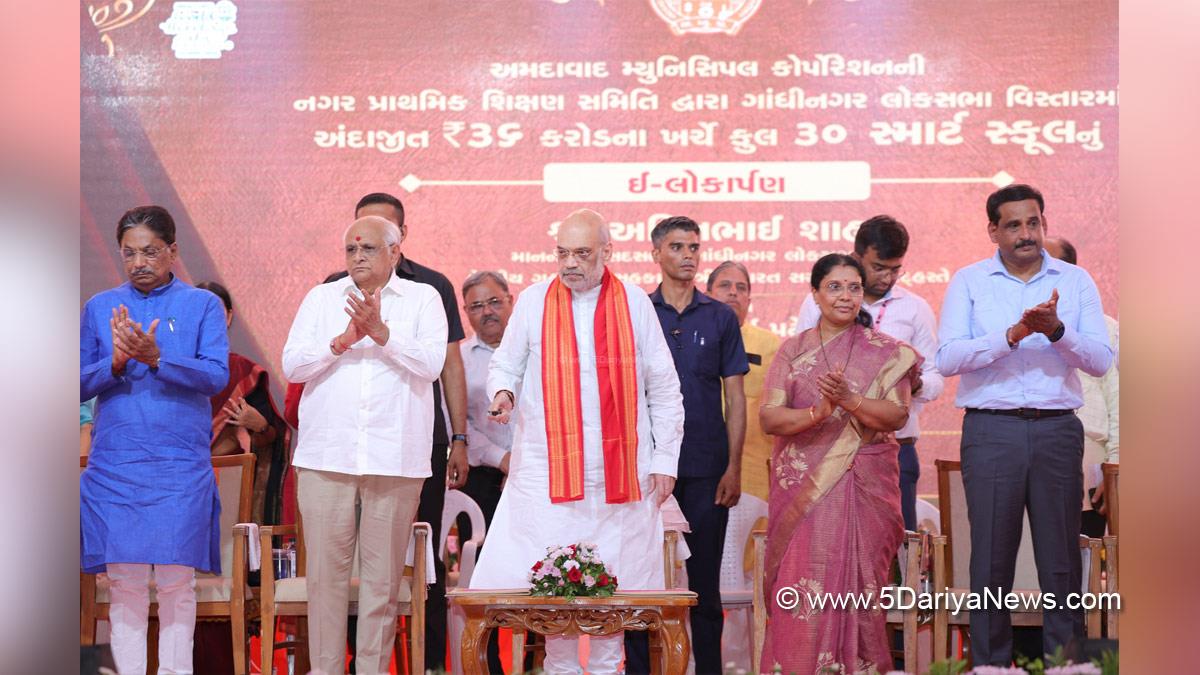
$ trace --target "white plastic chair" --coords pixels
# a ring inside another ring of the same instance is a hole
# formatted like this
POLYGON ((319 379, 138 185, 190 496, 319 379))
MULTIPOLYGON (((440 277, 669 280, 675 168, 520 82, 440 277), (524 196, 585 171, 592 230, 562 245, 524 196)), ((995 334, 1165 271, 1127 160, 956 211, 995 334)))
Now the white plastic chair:
POLYGON ((939 509, 927 500, 918 498, 916 502, 917 531, 926 531, 933 535, 941 534, 941 522, 939 509))
POLYGON ((730 510, 722 557, 720 584, 722 607, 727 610, 722 640, 722 663, 734 662, 737 668, 749 671, 751 664, 751 655, 753 651, 752 622, 751 612, 754 593, 753 571, 744 571, 745 549, 750 543, 750 535, 756 521, 768 516, 768 504, 760 498, 743 493, 737 505, 730 510))
MULTIPOLYGON (((471 497, 459 490, 446 490, 439 547, 444 559, 447 535, 460 513, 464 513, 470 518, 472 535, 466 542, 460 542, 460 566, 456 585, 461 588, 469 585, 478 556, 478 551, 483 542, 486 532, 485 518, 481 508, 471 497)), ((447 617, 451 653, 452 671, 455 675, 462 675, 464 671, 461 661, 461 639, 465 624, 465 619, 460 612, 452 608, 447 617)))

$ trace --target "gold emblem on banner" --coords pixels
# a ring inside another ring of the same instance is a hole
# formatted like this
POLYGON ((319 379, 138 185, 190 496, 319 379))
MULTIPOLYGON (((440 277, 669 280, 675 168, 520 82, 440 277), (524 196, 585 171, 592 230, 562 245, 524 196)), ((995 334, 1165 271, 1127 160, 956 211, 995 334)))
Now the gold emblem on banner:
POLYGON ((656 14, 668 24, 675 35, 690 33, 706 34, 723 33, 734 36, 746 21, 754 15, 762 4, 762 0, 650 0, 650 4, 656 14))
POLYGON ((136 22, 154 5, 155 0, 146 0, 140 10, 134 0, 116 0, 118 1, 102 4, 87 4, 87 10, 89 16, 100 35, 100 40, 107 48, 110 58, 115 52, 115 47, 110 32, 136 22))

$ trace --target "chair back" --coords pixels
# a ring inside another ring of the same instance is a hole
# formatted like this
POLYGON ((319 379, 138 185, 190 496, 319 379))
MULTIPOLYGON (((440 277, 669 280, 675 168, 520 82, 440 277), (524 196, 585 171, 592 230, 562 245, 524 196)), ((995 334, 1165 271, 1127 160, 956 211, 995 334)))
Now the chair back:
MULTIPOLYGON (((254 454, 247 453, 213 457, 212 462, 216 477, 221 512, 219 517, 221 564, 221 577, 232 577, 233 567, 233 526, 238 523, 249 522, 251 517, 255 458, 254 454)), ((217 576, 198 572, 197 576, 217 576)), ((269 550, 264 557, 268 562, 270 558, 269 550)))
MULTIPOLYGON (((970 528, 967 512, 967 503, 962 479, 961 462, 948 460, 936 460, 938 479, 941 533, 947 536, 947 581, 950 587, 965 588, 969 586, 970 575, 969 570, 971 549, 970 528)), ((1036 590, 1040 588, 1038 579, 1027 512, 1023 517, 1021 541, 1019 546, 1013 585, 1013 590, 1036 590)))
MULTIPOLYGON (((438 551, 444 555, 447 538, 449 531, 461 513, 465 513, 470 520, 472 536, 471 540, 478 545, 482 543, 486 533, 486 522, 481 507, 468 495, 460 490, 452 489, 446 491, 442 519, 440 538, 438 551)), ((464 542, 460 542, 460 551, 462 546, 464 542)))
POLYGON ((923 531, 933 535, 941 534, 941 518, 939 509, 925 499, 916 499, 917 532, 923 531))
POLYGON ((738 504, 729 510, 728 522, 722 557, 720 576, 720 589, 724 592, 749 591, 753 589, 753 575, 744 569, 745 549, 749 542, 754 523, 768 515, 768 503, 757 497, 743 493, 740 498, 738 504))

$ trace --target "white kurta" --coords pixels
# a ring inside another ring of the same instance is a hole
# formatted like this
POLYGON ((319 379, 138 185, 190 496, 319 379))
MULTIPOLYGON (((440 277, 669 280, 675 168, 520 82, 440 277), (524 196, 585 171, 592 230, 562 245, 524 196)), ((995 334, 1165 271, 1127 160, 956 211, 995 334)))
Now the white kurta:
POLYGON ((549 280, 531 286, 519 296, 501 344, 491 359, 488 381, 488 396, 502 389, 513 391, 522 385, 514 414, 515 432, 508 479, 470 584, 473 589, 526 588, 531 565, 545 556, 547 547, 580 542, 596 542, 599 556, 618 578, 622 590, 663 589, 663 520, 650 489, 650 473, 676 476, 684 416, 680 386, 668 347, 648 295, 635 285, 625 283, 635 341, 638 385, 638 474, 643 498, 635 503, 605 504, 599 392, 595 362, 594 319, 600 287, 573 295, 572 308, 579 357, 584 441, 584 498, 554 505, 549 498, 549 473, 542 379, 542 325, 549 280))

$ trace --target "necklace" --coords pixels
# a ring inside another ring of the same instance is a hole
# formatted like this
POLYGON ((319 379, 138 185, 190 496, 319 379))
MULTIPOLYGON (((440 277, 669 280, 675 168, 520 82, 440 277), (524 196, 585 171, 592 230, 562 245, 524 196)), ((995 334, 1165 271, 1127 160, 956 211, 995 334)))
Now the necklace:
MULTIPOLYGON (((820 350, 828 372, 834 372, 827 356, 825 349, 826 342, 823 338, 820 327, 824 319, 820 319, 818 325, 818 335, 820 346, 820 350)), ((840 372, 844 373, 845 369, 848 365, 852 355, 855 342, 851 335, 851 343, 847 357, 846 362, 840 372)), ((849 328, 845 329, 831 340, 835 339, 848 330, 853 330, 853 323, 849 328)))

